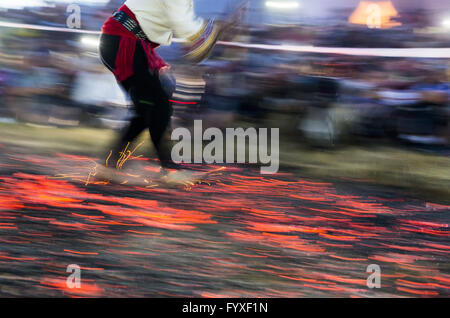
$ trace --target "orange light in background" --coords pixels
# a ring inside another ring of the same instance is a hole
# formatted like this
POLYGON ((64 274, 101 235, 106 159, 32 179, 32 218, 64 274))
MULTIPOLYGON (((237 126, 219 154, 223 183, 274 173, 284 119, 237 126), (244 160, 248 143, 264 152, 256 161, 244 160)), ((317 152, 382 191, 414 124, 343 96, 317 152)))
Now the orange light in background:
POLYGON ((370 28, 390 28, 401 25, 401 23, 390 19, 398 17, 398 13, 391 1, 361 1, 358 6, 349 18, 349 23, 355 24, 366 25, 370 28))

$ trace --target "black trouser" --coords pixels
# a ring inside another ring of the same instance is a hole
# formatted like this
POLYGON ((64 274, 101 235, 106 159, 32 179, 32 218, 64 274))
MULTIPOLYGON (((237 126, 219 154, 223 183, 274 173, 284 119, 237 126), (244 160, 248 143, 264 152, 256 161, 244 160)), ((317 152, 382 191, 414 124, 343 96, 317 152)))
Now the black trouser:
MULTIPOLYGON (((137 41, 133 62, 134 75, 119 83, 129 95, 133 103, 133 117, 124 129, 121 131, 119 139, 112 148, 112 153, 108 162, 109 166, 116 166, 121 154, 128 145, 128 150, 132 150, 131 144, 141 132, 148 128, 150 133, 151 139, 156 150, 162 166, 167 167, 176 167, 171 160, 170 153, 169 141, 164 140, 164 136, 170 124, 170 120, 172 113, 172 106, 166 93, 163 89, 157 71, 153 72, 149 68, 146 54, 140 42, 137 41)), ((112 72, 115 68, 115 63, 121 37, 102 34, 100 44, 100 55, 103 62, 112 72)))

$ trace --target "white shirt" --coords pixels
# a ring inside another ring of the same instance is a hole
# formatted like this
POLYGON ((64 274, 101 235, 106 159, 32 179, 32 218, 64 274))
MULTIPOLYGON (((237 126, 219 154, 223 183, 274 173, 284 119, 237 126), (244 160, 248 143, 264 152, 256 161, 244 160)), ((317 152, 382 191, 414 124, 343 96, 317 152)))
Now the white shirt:
POLYGON ((127 0, 125 4, 135 15, 143 31, 151 41, 163 45, 171 45, 173 34, 177 37, 184 39, 191 37, 202 30, 204 23, 203 19, 195 16, 193 4, 193 0, 127 0))

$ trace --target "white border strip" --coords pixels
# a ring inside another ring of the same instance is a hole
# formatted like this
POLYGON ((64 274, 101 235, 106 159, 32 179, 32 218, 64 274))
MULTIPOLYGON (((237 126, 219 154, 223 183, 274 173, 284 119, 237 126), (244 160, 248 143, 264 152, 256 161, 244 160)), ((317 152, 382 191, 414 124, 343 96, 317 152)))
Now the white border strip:
POLYGON ((219 44, 228 46, 245 48, 249 48, 267 50, 273 50, 295 52, 315 53, 324 54, 337 54, 359 56, 391 57, 422 58, 437 58, 446 59, 450 58, 450 48, 356 48, 334 47, 299 46, 293 45, 275 45, 253 44, 249 44, 238 42, 219 42, 219 44))
MULTIPOLYGON (((334 47, 301 46, 293 45, 277 45, 253 44, 238 42, 229 42, 219 41, 218 44, 231 47, 235 47, 266 50, 324 54, 335 54, 357 56, 390 57, 417 58, 429 58, 450 59, 450 48, 356 48, 334 47)), ((85 34, 100 35, 101 31, 94 31, 56 27, 44 26, 29 24, 24 24, 0 21, 0 27, 17 28, 48 31, 65 32, 85 34)), ((180 39, 174 39, 174 42, 184 42, 180 39)))

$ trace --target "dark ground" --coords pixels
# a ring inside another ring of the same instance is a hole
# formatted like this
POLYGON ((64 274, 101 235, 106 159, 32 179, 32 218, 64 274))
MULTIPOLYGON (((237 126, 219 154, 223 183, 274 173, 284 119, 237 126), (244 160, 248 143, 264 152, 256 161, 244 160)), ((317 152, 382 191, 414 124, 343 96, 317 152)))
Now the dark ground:
MULTIPOLYGON (((416 199, 392 189, 352 181, 334 183, 304 178, 297 172, 284 172, 270 176, 262 176, 256 168, 228 167, 210 178, 210 184, 196 185, 189 189, 183 188, 171 189, 152 185, 151 179, 147 187, 93 183, 86 184, 87 177, 95 164, 92 158, 56 153, 45 155, 31 154, 23 148, 1 145, 0 160, 0 296, 34 296, 181 297, 410 297, 450 296, 449 235, 450 206, 416 199), (379 264, 382 273, 380 289, 369 289, 366 285, 368 264, 379 264), (78 264, 81 268, 81 289, 69 289, 66 285, 68 264, 78 264)), ((153 168, 147 166, 145 173, 151 176, 153 168)), ((136 163, 142 166, 145 162, 137 158, 136 163)))

